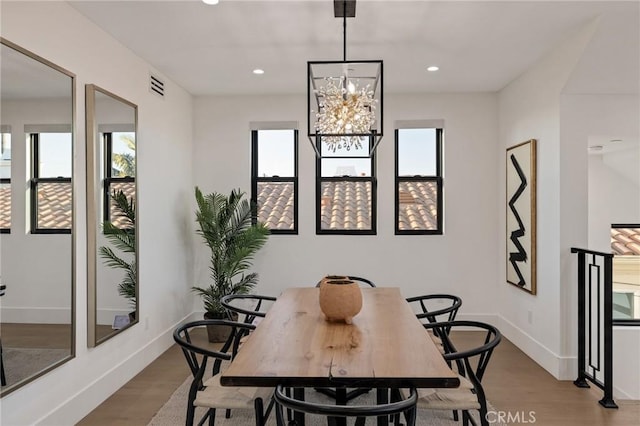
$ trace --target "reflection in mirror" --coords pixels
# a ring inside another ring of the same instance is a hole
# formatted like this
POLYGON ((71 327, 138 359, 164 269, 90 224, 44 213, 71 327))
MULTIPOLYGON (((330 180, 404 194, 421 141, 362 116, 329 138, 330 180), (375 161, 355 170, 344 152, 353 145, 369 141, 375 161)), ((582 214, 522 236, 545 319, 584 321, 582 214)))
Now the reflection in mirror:
POLYGON ((72 180, 73 164, 74 95, 75 77, 71 73, 0 37, 0 143, 0 299, 2 383, 0 392, 3 396, 69 360, 75 355, 74 294, 73 190, 72 180))
POLYGON ((136 144, 137 106, 95 85, 86 85, 87 168, 88 178, 87 198, 88 230, 88 345, 92 347, 103 342, 123 330, 138 322, 138 281, 136 231, 136 144))

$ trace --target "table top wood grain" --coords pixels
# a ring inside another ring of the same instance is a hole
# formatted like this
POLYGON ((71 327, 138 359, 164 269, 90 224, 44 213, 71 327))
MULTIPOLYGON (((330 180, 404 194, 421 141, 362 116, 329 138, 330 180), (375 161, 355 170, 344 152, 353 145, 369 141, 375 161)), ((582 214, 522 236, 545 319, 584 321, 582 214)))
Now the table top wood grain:
POLYGON ((459 386, 457 375, 448 367, 440 353, 397 288, 387 287, 363 288, 363 308, 350 325, 342 323, 325 321, 318 302, 319 292, 318 288, 291 288, 284 291, 246 342, 221 378, 221 384, 231 386, 274 386, 278 384, 297 387, 425 387, 434 388, 459 386))

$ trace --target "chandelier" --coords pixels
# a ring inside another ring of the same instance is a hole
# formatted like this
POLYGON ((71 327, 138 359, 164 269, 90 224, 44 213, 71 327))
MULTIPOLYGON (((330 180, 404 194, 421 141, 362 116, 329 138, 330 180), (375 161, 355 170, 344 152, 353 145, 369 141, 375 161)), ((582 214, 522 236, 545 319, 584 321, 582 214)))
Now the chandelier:
POLYGON ((335 156, 337 152, 366 149, 371 156, 383 136, 382 129, 382 60, 347 61, 346 55, 346 17, 355 17, 355 0, 334 0, 334 16, 343 18, 343 61, 308 61, 308 135, 318 157, 335 156))

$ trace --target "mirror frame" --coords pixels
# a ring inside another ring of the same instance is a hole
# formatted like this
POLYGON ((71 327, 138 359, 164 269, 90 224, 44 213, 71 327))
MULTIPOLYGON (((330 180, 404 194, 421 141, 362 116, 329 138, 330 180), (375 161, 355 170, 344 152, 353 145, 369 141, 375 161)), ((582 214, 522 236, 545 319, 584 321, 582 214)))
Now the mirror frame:
MULTIPOLYGON (((98 212, 100 212, 100 204, 97 197, 97 191, 100 191, 101 183, 98 174, 100 165, 95 163, 100 145, 100 141, 97 137, 98 127, 96 109, 96 92, 110 97, 133 108, 134 114, 134 126, 136 149, 138 141, 138 106, 123 98, 94 84, 85 84, 86 147, 87 195, 87 206, 86 211, 87 219, 87 344, 91 349, 128 329, 139 322, 139 249, 139 225, 135 225, 136 247, 135 255, 138 280, 136 284, 136 318, 125 326, 110 333, 104 337, 98 338, 96 329, 97 325, 97 289, 98 249, 97 245, 98 229, 98 212)), ((138 217, 138 163, 136 154, 135 198, 136 218, 138 217)))
POLYGON ((72 172, 71 181, 71 204, 72 208, 71 223, 71 261, 70 310, 70 332, 71 330, 69 355, 63 358, 29 377, 13 385, 0 389, 0 397, 4 397, 14 391, 35 380, 71 360, 76 357, 76 246, 76 214, 75 196, 76 148, 76 75, 64 68, 0 36, 0 44, 12 49, 59 72, 64 75, 70 78, 71 88, 71 119, 70 123, 71 127, 71 135, 72 151, 71 168, 72 172))

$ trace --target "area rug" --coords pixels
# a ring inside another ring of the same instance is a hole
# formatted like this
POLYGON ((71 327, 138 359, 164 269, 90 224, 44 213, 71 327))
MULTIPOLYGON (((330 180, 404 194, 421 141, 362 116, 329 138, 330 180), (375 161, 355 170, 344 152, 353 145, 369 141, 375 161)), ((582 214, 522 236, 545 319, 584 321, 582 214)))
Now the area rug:
MULTIPOLYGON (((163 405, 148 424, 148 426, 175 426, 185 424, 187 398, 191 378, 189 377, 184 382, 171 396, 167 402, 163 405)), ((461 422, 453 421, 452 411, 434 410, 418 410, 416 426, 460 426, 461 422)), ((252 410, 233 410, 231 418, 226 419, 223 412, 217 413, 215 425, 254 426, 255 422, 252 410)), ((375 397, 375 392, 371 392, 353 400, 355 404, 373 404, 375 397)), ((307 416, 306 424, 310 426, 326 426, 326 419, 307 416)), ((306 396, 309 400, 329 402, 331 401, 317 392, 307 391, 306 396)), ((276 426, 275 414, 273 410, 267 422, 268 426, 276 426)), ((196 420, 204 414, 204 410, 197 408, 196 413, 196 420)), ((376 425, 376 418, 367 419, 367 425, 376 425)), ((507 426, 500 423, 492 423, 492 426, 507 426)), ((489 411, 495 410, 489 403, 489 411)), ((476 412, 474 416, 478 417, 476 412)))
POLYGON ((69 355, 69 349, 29 348, 22 348, 2 347, 2 359, 8 386, 21 381, 41 371, 56 362, 61 360, 69 355))

